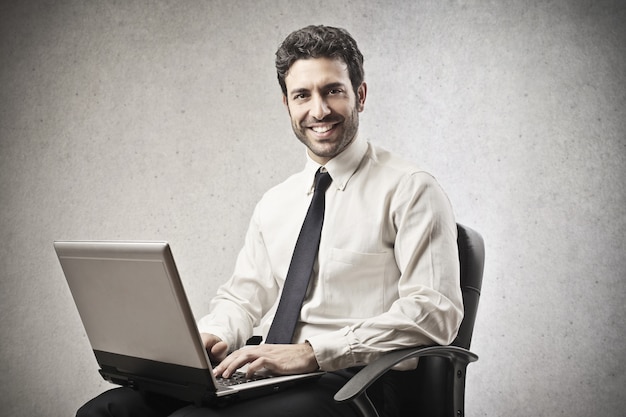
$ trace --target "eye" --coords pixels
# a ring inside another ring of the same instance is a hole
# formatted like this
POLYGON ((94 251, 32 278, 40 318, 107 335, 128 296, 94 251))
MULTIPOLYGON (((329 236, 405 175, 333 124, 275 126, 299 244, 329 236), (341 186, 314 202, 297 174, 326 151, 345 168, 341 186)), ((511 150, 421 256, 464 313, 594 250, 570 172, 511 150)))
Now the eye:
POLYGON ((330 95, 335 95, 343 93, 343 90, 339 88, 332 88, 334 89, 330 89, 328 93, 330 95))
POLYGON ((294 99, 292 100, 304 100, 308 97, 307 94, 303 93, 296 93, 298 94, 294 94, 292 98, 294 99))

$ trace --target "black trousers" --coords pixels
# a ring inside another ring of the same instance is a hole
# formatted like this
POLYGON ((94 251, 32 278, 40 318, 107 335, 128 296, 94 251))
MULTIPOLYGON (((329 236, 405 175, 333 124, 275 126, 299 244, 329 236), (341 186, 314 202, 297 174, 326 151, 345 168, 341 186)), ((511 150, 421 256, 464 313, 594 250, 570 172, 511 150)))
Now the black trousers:
MULTIPOLYGON (((243 401, 235 402, 223 407, 204 407, 200 408, 185 402, 157 394, 144 394, 129 388, 118 388, 105 392, 87 403, 77 411, 77 417, 166 417, 174 414, 178 417, 359 417, 358 411, 349 404, 338 403, 333 400, 334 395, 352 374, 342 371, 326 374, 314 381, 295 386, 278 393, 243 401)), ((418 415, 411 400, 416 395, 411 389, 411 375, 414 371, 401 372, 392 370, 369 389, 368 394, 382 417, 399 417, 418 415)))

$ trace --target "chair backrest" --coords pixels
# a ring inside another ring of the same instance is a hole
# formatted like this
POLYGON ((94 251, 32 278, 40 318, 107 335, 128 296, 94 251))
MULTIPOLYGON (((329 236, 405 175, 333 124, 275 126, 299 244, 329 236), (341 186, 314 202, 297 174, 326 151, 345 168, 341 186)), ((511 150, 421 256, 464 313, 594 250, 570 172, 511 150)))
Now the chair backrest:
POLYGON ((460 280, 463 297, 464 307, 464 317, 462 322, 456 340, 451 344, 453 345, 469 349, 473 332, 482 285, 485 253, 484 242, 480 234, 474 230, 464 225, 458 224, 458 237, 457 241, 459 253, 460 265, 460 280))
MULTIPOLYGON (((420 358, 412 388, 415 395, 414 400, 419 411, 418 415, 432 417, 456 416, 463 407, 465 382, 465 373, 458 375, 459 371, 450 360, 442 357, 429 356, 420 358)), ((460 281, 464 305, 464 316, 457 337, 452 344, 466 349, 470 347, 482 284, 485 251, 484 242, 480 234, 468 227, 458 224, 458 246, 460 262, 460 281)))

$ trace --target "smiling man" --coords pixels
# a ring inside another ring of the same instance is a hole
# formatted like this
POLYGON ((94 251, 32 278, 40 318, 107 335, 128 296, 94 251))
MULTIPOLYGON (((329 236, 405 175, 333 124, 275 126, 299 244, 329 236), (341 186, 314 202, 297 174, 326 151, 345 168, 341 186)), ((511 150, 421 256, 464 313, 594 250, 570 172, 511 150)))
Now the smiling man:
MULTIPOLYGON (((289 34, 276 53, 276 67, 285 105, 296 137, 307 147, 305 168, 267 191, 256 206, 231 278, 221 286, 210 304, 210 313, 197 323, 210 358, 221 363, 214 368, 217 376, 227 377, 246 364, 249 375, 263 369, 278 374, 292 374, 320 370, 327 371, 320 379, 279 393, 218 408, 185 407, 184 416, 354 416, 358 413, 348 405, 335 403, 331 397, 359 367, 392 350, 424 344, 448 344, 455 338, 462 316, 455 220, 447 197, 433 177, 395 155, 369 143, 359 133, 359 114, 364 110, 367 92, 363 69, 363 57, 352 37, 343 29, 321 26, 310 26, 289 34), (310 269, 304 268, 305 281, 287 337, 279 335, 286 315, 282 302, 289 303, 301 258, 301 245, 313 256, 310 269), (309 213, 320 205, 323 209, 316 237, 309 235, 309 213), (267 342, 257 346, 243 347, 255 328, 260 328, 267 342)), ((186 404, 162 397, 142 395, 124 387, 102 394, 79 410, 78 416, 165 416, 186 404)), ((401 416, 420 413, 413 409, 410 381, 415 370, 408 364, 403 370, 392 371, 367 391, 382 416, 401 416)))
POLYGON ((363 111, 366 95, 366 84, 363 82, 353 91, 347 65, 341 58, 298 59, 291 67, 285 81, 287 91, 282 100, 288 109, 295 135, 308 149, 309 156, 322 165, 343 151, 356 138, 359 122, 358 113, 363 111))

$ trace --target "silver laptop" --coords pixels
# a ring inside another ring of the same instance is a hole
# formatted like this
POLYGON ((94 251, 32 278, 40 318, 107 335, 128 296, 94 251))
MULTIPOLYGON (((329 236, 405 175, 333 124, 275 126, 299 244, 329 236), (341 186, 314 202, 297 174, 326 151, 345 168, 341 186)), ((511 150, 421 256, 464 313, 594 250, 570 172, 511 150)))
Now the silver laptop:
POLYGON ((262 376, 258 379, 247 380, 239 375, 227 380, 217 379, 213 376, 211 364, 202 342, 183 287, 168 242, 72 241, 56 241, 54 246, 103 377, 110 382, 148 392, 156 392, 198 404, 251 397, 276 392, 285 387, 321 375, 317 373, 286 376, 262 376))

